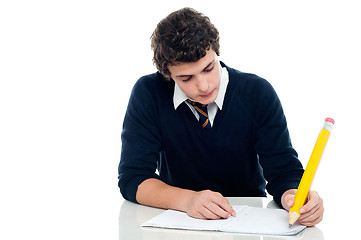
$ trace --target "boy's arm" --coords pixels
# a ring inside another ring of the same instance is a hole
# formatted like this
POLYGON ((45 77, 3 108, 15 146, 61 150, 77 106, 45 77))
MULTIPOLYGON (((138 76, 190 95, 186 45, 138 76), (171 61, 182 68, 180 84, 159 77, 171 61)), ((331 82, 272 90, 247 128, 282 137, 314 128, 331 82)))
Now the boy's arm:
POLYGON ((158 179, 151 178, 144 181, 138 186, 136 197, 137 202, 144 205, 166 209, 172 209, 185 212, 191 217, 203 219, 214 219, 227 218, 231 216, 235 216, 235 213, 233 209, 226 198, 225 198, 219 193, 208 190, 198 192, 171 186, 158 179))

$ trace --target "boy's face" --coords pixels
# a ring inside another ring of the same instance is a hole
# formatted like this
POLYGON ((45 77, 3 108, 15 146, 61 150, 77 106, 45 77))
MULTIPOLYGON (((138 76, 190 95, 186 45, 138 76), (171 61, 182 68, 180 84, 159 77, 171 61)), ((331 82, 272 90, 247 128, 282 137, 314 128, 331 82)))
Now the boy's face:
POLYGON ((204 104, 209 104, 215 101, 217 97, 219 91, 220 81, 220 69, 219 62, 217 58, 217 55, 211 48, 204 57, 195 62, 181 62, 173 66, 167 66, 173 80, 177 83, 180 89, 190 98, 199 103, 204 104))

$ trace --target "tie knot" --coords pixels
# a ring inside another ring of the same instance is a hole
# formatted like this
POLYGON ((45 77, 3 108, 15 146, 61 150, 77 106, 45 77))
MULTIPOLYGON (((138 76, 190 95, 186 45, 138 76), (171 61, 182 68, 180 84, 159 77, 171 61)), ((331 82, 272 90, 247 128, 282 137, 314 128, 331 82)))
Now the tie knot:
POLYGON ((199 115, 199 120, 203 128, 204 128, 208 130, 212 127, 211 126, 208 117, 207 105, 192 101, 188 99, 187 100, 194 108, 198 113, 199 115))
POLYGON ((188 102, 194 106, 196 106, 203 109, 204 108, 208 107, 207 106, 206 104, 202 104, 198 102, 191 101, 190 99, 187 99, 188 102))

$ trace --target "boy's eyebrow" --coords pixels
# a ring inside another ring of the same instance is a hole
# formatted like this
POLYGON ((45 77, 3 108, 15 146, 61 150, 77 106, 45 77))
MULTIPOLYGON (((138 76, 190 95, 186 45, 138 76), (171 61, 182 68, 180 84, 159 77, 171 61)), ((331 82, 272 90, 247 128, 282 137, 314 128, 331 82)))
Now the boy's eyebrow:
MULTIPOLYGON (((215 59, 213 59, 202 71, 206 70, 209 66, 215 62, 215 59)), ((176 77, 188 77, 193 75, 176 75, 176 77)))

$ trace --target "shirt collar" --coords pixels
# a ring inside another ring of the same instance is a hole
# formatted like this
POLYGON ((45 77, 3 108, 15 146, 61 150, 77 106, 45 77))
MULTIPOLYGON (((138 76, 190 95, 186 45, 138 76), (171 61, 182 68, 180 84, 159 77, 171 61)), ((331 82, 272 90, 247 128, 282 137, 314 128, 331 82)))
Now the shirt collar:
MULTIPOLYGON (((215 102, 219 109, 222 110, 222 108, 226 91, 229 80, 229 77, 227 69, 224 66, 223 69, 220 65, 220 85, 218 95, 214 102, 215 102)), ((175 85, 173 99, 174 108, 177 109, 179 105, 183 103, 185 100, 189 99, 187 95, 181 90, 177 84, 176 82, 175 85)))

